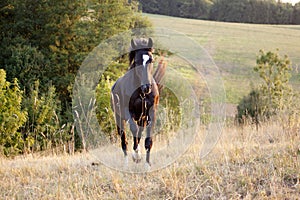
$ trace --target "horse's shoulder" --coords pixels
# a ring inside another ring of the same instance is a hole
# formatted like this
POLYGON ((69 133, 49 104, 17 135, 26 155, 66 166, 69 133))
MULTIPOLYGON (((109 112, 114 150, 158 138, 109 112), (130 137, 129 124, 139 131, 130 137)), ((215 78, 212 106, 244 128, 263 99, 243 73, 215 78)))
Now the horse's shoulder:
POLYGON ((113 83, 112 90, 115 90, 120 87, 121 83, 123 82, 124 76, 123 76, 119 78, 118 78, 114 84, 113 83))

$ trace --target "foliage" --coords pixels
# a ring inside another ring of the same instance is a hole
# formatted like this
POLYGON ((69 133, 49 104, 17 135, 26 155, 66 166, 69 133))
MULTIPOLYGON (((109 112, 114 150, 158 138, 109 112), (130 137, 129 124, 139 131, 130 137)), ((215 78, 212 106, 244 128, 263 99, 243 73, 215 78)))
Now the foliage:
POLYGON ((259 55, 257 58, 256 65, 253 70, 258 73, 263 82, 258 89, 254 89, 250 92, 248 96, 244 97, 239 104, 237 108, 238 110, 237 118, 240 123, 244 123, 246 118, 250 118, 255 124, 259 124, 262 120, 268 119, 272 116, 281 114, 284 112, 295 108, 290 108, 292 102, 290 97, 294 96, 291 88, 289 84, 289 80, 291 76, 291 65, 289 60, 287 56, 281 57, 276 51, 275 53, 270 51, 265 53, 264 51, 260 50, 259 55))
POLYGON ((125 73, 128 68, 128 64, 113 63, 115 64, 110 65, 107 70, 103 73, 99 83, 96 89, 96 101, 97 109, 96 111, 98 120, 103 133, 105 133, 105 136, 111 140, 112 142, 118 136, 115 132, 116 128, 113 111, 112 110, 110 100, 111 96, 110 95, 111 89, 115 81, 125 73))
POLYGON ((60 118, 58 115, 60 107, 59 106, 59 102, 56 95, 55 88, 56 87, 49 85, 47 93, 41 93, 39 90, 39 81, 36 81, 33 88, 31 90, 28 97, 24 99, 23 106, 27 110, 28 114, 28 119, 25 126, 22 130, 23 131, 26 143, 25 147, 27 151, 37 151, 49 149, 63 144, 68 141, 69 137, 69 133, 64 129, 65 125, 60 128, 60 118))
POLYGON ((254 67, 254 71, 259 73, 260 78, 263 80, 263 84, 261 86, 262 94, 267 101, 267 110, 272 114, 282 110, 286 104, 286 97, 291 95, 292 90, 289 84, 289 80, 291 76, 291 70, 292 70, 290 61, 286 55, 282 59, 277 52, 265 52, 261 50, 256 62, 258 64, 254 67))
POLYGON ((161 14, 165 15, 189 18, 202 19, 231 22, 253 23, 262 24, 300 24, 300 3, 293 5, 289 3, 282 3, 281 1, 267 0, 212 0, 214 1, 206 0, 169 0, 165 1, 151 0, 140 0, 141 5, 144 12, 156 14, 161 14))
POLYGON ((211 10, 209 19, 220 21, 235 22, 251 23, 274 24, 290 24, 294 23, 293 20, 293 8, 292 4, 286 3, 277 2, 270 0, 266 1, 256 0, 232 0, 234 1, 226 0, 219 0, 214 3, 211 10))
POLYGON ((240 102, 237 107, 237 119, 240 124, 244 124, 248 122, 249 121, 252 123, 258 124, 263 120, 262 117, 265 110, 265 103, 262 98, 261 95, 261 91, 258 89, 253 89, 249 94, 248 96, 243 97, 243 98, 240 102))
POLYGON ((300 22, 293 18, 293 15, 295 15, 294 8, 295 8, 292 4, 288 3, 283 3, 279 1, 278 2, 270 0, 266 1, 256 0, 244 0, 236 1, 238 0, 231 1, 225 0, 221 0, 216 2, 212 8, 210 15, 210 19, 221 21, 239 22, 248 23, 271 24, 299 24, 300 22))
POLYGON ((166 135, 172 132, 176 132, 179 128, 183 128, 179 126, 187 125, 185 124, 187 123, 180 120, 185 117, 181 117, 184 111, 182 111, 180 106, 180 102, 176 95, 173 91, 166 87, 164 87, 160 95, 160 103, 159 107, 164 109, 159 111, 157 114, 157 124, 155 125, 157 130, 159 134, 166 135))
POLYGON ((22 135, 19 131, 20 127, 22 127, 26 121, 27 113, 21 108, 22 98, 22 93, 19 87, 17 79, 12 83, 6 81, 6 74, 4 70, 0 69, 0 147, 3 152, 0 152, 1 154, 3 153, 7 156, 13 155, 22 152, 23 144, 23 140, 22 135))
POLYGON ((292 19, 293 23, 294 24, 300 24, 300 2, 296 4, 295 5, 293 11, 293 21, 292 19))
POLYGON ((135 0, 130 3, 125 0, 120 1, 118 0, 108 1, 102 0, 98 1, 94 0, 89 1, 81 0, 77 1, 57 0, 36 1, 34 0, 7 0, 1 3, 2 7, 0 11, 1 20, 0 27, 2 32, 1 36, 0 51, 0 64, 8 73, 8 80, 11 81, 15 77, 22 81, 20 86, 27 88, 37 80, 40 80, 41 86, 41 90, 46 90, 47 82, 52 81, 52 84, 56 87, 58 95, 62 105, 62 122, 65 123, 72 120, 71 111, 71 93, 75 76, 83 60, 92 49, 102 41, 116 34, 131 28, 147 26, 146 20, 142 17, 135 14, 138 6, 135 0))
MULTIPOLYGON (((16 77, 18 77, 19 83, 21 88, 27 92, 29 91, 31 86, 33 85, 35 81, 39 80, 42 86, 46 85, 50 78, 45 75, 47 67, 49 67, 49 62, 45 58, 42 52, 37 49, 37 48, 30 45, 26 45, 21 43, 11 44, 6 50, 11 52, 11 56, 5 60, 5 69, 7 73, 8 80, 12 80, 16 77)), ((43 86, 42 91, 46 91, 48 89, 43 86)))
MULTIPOLYGON (((1 39, 0 50, 5 52, 0 54, 1 65, 6 69, 9 75, 14 76, 20 80, 24 78, 32 81, 29 85, 34 83, 38 78, 43 86, 40 88, 46 89, 45 85, 50 79, 57 88, 59 97, 65 109, 63 110, 68 110, 69 93, 69 89, 77 69, 80 65, 80 56, 76 56, 80 50, 76 49, 76 45, 82 41, 77 38, 75 30, 76 25, 85 12, 85 1, 81 0, 72 2, 65 0, 62 1, 54 0, 39 1, 31 0, 20 1, 8 0, 3 3, 4 7, 1 13, 3 17, 0 25, 3 32, 1 39), (15 73, 10 71, 15 68, 10 68, 12 65, 18 69, 15 73), (39 55, 34 57, 30 57, 30 55, 39 55), (20 58, 18 62, 14 57, 20 58), (17 74, 21 69, 23 73, 17 74), (17 41, 21 41, 20 45, 17 41), (28 47, 30 48, 27 54, 28 47)), ((70 117, 66 115, 66 120, 70 117)))
POLYGON ((211 5, 213 4, 212 1, 208 0, 174 0, 161 1, 155 0, 140 0, 141 5, 143 12, 151 13, 156 14, 161 14, 165 15, 182 17, 189 18, 203 19, 207 19, 211 5))
MULTIPOLYGON (((44 150, 64 144, 69 140, 69 126, 74 122, 71 110, 71 95, 76 74, 84 59, 98 44, 116 34, 135 28, 141 28, 150 26, 149 21, 138 13, 138 1, 116 0, 109 1, 103 0, 80 0, 76 1, 60 0, 47 0, 43 1, 27 0, 5 0, 0 2, 0 66, 7 71, 7 80, 11 82, 16 78, 20 81, 18 87, 25 91, 21 96, 24 95, 22 107, 28 112, 28 119, 23 127, 17 124, 16 132, 21 131, 20 141, 24 142, 25 148, 17 147, 21 151, 31 151, 44 150)), ((125 58, 121 58, 117 61, 123 62, 125 58)), ((78 138, 76 134, 71 137, 78 138)))

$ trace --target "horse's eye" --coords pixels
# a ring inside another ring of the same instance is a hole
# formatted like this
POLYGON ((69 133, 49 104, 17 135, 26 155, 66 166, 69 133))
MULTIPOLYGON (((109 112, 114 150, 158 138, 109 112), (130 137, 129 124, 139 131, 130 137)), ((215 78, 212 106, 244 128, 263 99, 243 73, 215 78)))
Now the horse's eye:
POLYGON ((148 55, 149 55, 149 62, 152 63, 153 63, 153 56, 150 52, 148 55))

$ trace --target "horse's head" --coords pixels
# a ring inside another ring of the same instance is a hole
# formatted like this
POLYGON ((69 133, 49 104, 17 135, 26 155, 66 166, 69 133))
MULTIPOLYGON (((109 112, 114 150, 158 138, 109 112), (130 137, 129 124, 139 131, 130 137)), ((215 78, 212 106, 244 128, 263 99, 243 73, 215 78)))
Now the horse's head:
POLYGON ((151 91, 152 86, 152 82, 153 58, 152 54, 153 50, 153 42, 151 38, 147 39, 141 38, 143 39, 139 39, 131 40, 131 50, 129 58, 130 59, 131 69, 135 70, 135 73, 139 80, 141 85, 141 90, 143 94, 149 94, 151 91))

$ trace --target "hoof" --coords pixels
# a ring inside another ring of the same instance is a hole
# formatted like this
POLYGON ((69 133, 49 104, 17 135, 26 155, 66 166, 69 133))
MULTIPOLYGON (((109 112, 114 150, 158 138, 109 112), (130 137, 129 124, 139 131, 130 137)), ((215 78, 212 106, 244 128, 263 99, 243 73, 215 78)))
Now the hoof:
POLYGON ((125 156, 124 159, 124 167, 127 168, 128 166, 128 156, 125 156))
POLYGON ((148 173, 151 169, 151 164, 147 162, 145 164, 145 169, 148 173))
POLYGON ((141 162, 142 158, 141 153, 139 152, 134 151, 132 154, 132 158, 134 162, 139 163, 141 162))
POLYGON ((142 159, 142 157, 139 147, 139 145, 137 149, 133 151, 132 156, 133 161, 137 163, 140 163, 142 159))

